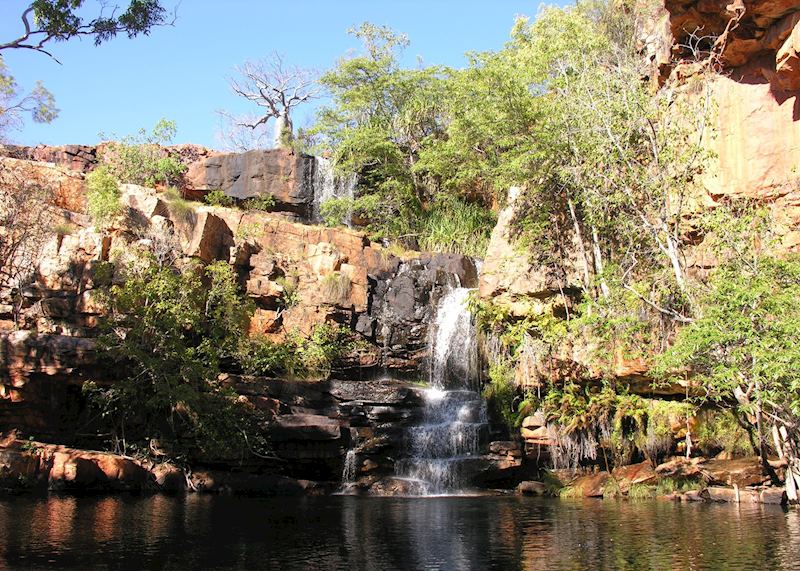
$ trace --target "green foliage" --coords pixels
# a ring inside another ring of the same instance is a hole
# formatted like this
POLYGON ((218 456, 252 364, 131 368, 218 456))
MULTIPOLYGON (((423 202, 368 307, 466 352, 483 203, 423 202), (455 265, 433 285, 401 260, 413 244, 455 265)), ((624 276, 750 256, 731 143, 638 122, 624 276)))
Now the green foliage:
POLYGON ((326 226, 333 227, 342 225, 349 217, 354 208, 354 200, 349 198, 332 198, 323 202, 320 206, 320 214, 326 226))
POLYGON ((627 495, 627 499, 634 501, 646 500, 655 498, 658 494, 655 486, 644 484, 632 484, 627 495))
POLYGON ((701 314, 695 321, 679 331, 674 344, 658 360, 656 373, 661 373, 666 379, 689 376, 702 390, 704 400, 733 409, 735 414, 752 419, 760 455, 765 464, 769 445, 765 426, 767 422, 786 431, 789 448, 800 440, 796 419, 800 416, 800 347, 796 341, 800 335, 800 256, 794 253, 778 259, 760 251, 755 236, 754 243, 718 268, 711 277, 708 289, 698 302, 701 314))
POLYGON ((339 272, 335 272, 324 276, 322 283, 322 289, 324 298, 330 303, 335 304, 346 303, 349 297, 351 286, 351 280, 349 275, 339 272))
POLYGON ((107 143, 100 158, 115 177, 123 182, 149 186, 162 185, 166 186, 179 184, 187 167, 162 147, 172 141, 177 131, 176 123, 162 118, 149 134, 144 128, 135 135, 125 137, 120 140, 107 143))
POLYGON ((424 211, 419 232, 419 246, 424 250, 456 253, 481 258, 485 255, 492 229, 496 222, 496 216, 489 210, 477 204, 467 202, 452 196, 441 195, 424 211))
POLYGON ((74 234, 76 230, 75 226, 69 223, 63 223, 56 225, 54 229, 54 233, 58 236, 68 236, 74 234))
POLYGON ((243 222, 238 225, 234 234, 238 239, 247 240, 254 238, 263 232, 263 228, 262 225, 256 222, 243 222))
POLYGON ((484 387, 483 396, 506 426, 511 429, 519 427, 521 420, 516 404, 517 391, 514 381, 514 369, 509 361, 499 360, 490 364, 489 371, 489 383, 484 387))
POLYGON ((169 187, 164 194, 164 198, 168 201, 168 209, 173 216, 188 223, 194 223, 195 211, 194 204, 190 201, 185 199, 180 191, 177 188, 169 187))
POLYGON ((107 227, 115 217, 122 213, 121 195, 117 180, 106 167, 100 166, 86 176, 87 190, 87 210, 96 225, 101 228, 107 227))
POLYGON ((92 280, 95 286, 111 286, 115 272, 115 266, 112 262, 104 261, 99 261, 92 265, 92 280))
POLYGON ((702 489, 703 485, 702 482, 689 479, 679 479, 669 477, 659 479, 655 488, 655 496, 665 496, 676 492, 680 493, 702 489))
POLYGON ((560 498, 567 499, 581 499, 585 496, 581 486, 573 485, 569 485, 560 489, 558 495, 560 498))
POLYGON ((54 96, 45 88, 41 82, 37 82, 32 90, 26 94, 20 93, 20 88, 6 66, 2 57, 0 57, 0 141, 4 140, 6 134, 9 130, 21 128, 24 115, 29 114, 33 121, 39 123, 48 123, 57 118, 59 111, 55 105, 54 96))
POLYGON ((234 274, 227 264, 219 262, 202 269, 180 273, 146 258, 138 265, 129 266, 126 282, 111 288, 110 300, 112 312, 100 341, 116 371, 124 372, 122 378, 106 388, 85 384, 85 393, 96 406, 114 436, 116 448, 124 452, 130 444, 145 449, 149 440, 156 439, 169 455, 176 458, 203 457, 228 457, 236 450, 245 456, 253 447, 262 447, 264 443, 256 415, 240 403, 235 394, 217 380, 221 363, 234 358, 251 309, 239 293, 234 274))
POLYGON ((42 451, 42 447, 35 441, 33 436, 29 436, 28 439, 21 444, 20 449, 23 451, 30 452, 38 455, 42 451))
POLYGON ((263 194, 258 196, 245 199, 240 204, 241 207, 246 210, 265 211, 270 211, 276 206, 276 198, 271 194, 263 194))
POLYGON ((239 344, 237 360, 245 374, 263 376, 284 373, 292 357, 291 347, 286 344, 272 342, 264 336, 244 337, 239 344))
POLYGON ((732 457, 752 456, 756 452, 753 448, 747 431, 736 419, 733 412, 725 409, 707 409, 698 415, 698 424, 693 435, 693 441, 704 456, 711 457, 721 452, 726 452, 732 457))
POLYGON ((132 0, 123 11, 116 10, 112 13, 103 13, 88 20, 82 8, 85 0, 34 0, 30 6, 33 10, 35 29, 46 34, 46 40, 64 41, 77 36, 91 36, 96 46, 113 38, 119 33, 123 33, 132 38, 140 34, 148 35, 152 27, 166 24, 167 11, 160 5, 159 0, 132 0))
POLYGON ((208 192, 203 198, 208 205, 220 207, 234 207, 235 202, 232 198, 228 196, 221 189, 215 189, 208 192))
POLYGON ((302 378, 309 378, 316 377, 325 378, 329 376, 335 361, 346 353, 350 348, 349 331, 343 327, 325 324, 315 326, 310 336, 305 337, 296 332, 291 332, 287 337, 286 343, 292 348, 292 359, 287 365, 287 371, 290 375, 302 378))
POLYGON ((282 290, 279 301, 280 307, 287 308, 293 307, 299 303, 298 280, 297 276, 290 274, 290 275, 278 277, 275 281, 282 290))
POLYGON ((353 348, 350 332, 346 328, 328 324, 322 324, 314 327, 310 335, 305 336, 296 331, 289 332, 282 343, 276 343, 260 336, 243 340, 239 347, 238 362, 246 374, 255 375, 267 375, 284 374, 294 378, 307 379, 323 379, 329 376, 336 362, 353 348))
MULTIPOLYGON (((332 94, 332 104, 321 109, 314 131, 322 137, 321 145, 332 149, 334 161, 340 172, 359 173, 359 186, 364 190, 352 205, 352 210, 360 220, 366 221, 368 230, 375 238, 396 238, 416 235, 425 203, 436 190, 436 183, 424 172, 415 169, 422 148, 430 138, 442 135, 439 102, 443 101, 446 88, 443 79, 448 70, 437 67, 402 69, 398 62, 399 55, 409 42, 405 36, 396 34, 387 28, 365 23, 349 32, 363 42, 363 52, 353 57, 341 60, 335 68, 322 76, 321 82, 332 94)), ((333 203, 324 217, 327 224, 339 224, 343 218, 342 203, 333 203)))
MULTIPOLYGON (((800 334, 800 256, 790 255, 783 259, 757 255, 751 259, 744 258, 733 259, 716 270, 711 278, 708 291, 700 301, 702 315, 691 324, 680 331, 673 346, 660 358, 658 370, 665 374, 689 368, 694 379, 701 383, 711 401, 724 402, 732 398, 736 390, 752 389, 758 384, 762 399, 774 403, 774 413, 800 415, 800 346, 794 341, 800 334)), ((752 408, 744 407, 743 412, 753 413, 752 408)))
POLYGON ((556 465, 575 468, 587 461, 594 462, 598 460, 598 452, 602 454, 603 467, 628 463, 637 451, 655 465, 674 448, 674 428, 686 423, 686 419, 694 414, 694 407, 689 403, 677 401, 648 400, 636 395, 632 395, 623 389, 617 390, 608 383, 600 387, 583 386, 577 383, 565 383, 563 387, 549 386, 539 405, 549 421, 550 436, 556 440, 554 455, 556 465))
POLYGON ((552 472, 548 470, 544 470, 541 477, 545 487, 546 493, 551 496, 558 497, 564 485, 558 477, 552 472))

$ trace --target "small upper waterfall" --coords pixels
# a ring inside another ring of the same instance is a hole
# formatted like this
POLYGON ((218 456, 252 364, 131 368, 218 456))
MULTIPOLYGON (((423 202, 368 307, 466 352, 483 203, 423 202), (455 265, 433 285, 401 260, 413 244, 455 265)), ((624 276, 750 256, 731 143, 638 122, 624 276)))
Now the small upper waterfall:
POLYGON ((478 380, 478 363, 476 335, 471 315, 466 305, 471 290, 464 288, 454 288, 443 297, 438 306, 435 321, 431 328, 430 388, 425 391, 425 406, 422 422, 407 431, 408 457, 397 464, 398 475, 418 482, 420 494, 429 495, 456 493, 464 487, 470 460, 478 456, 488 427, 485 403, 476 391, 478 380))
MULTIPOLYGON (((324 202, 334 198, 347 198, 353 200, 357 179, 355 174, 347 176, 338 176, 335 172, 333 163, 329 158, 315 156, 312 180, 313 196, 312 221, 316 223, 322 222, 321 207, 324 202)), ((349 226, 351 225, 352 212, 349 212, 342 222, 349 226)))

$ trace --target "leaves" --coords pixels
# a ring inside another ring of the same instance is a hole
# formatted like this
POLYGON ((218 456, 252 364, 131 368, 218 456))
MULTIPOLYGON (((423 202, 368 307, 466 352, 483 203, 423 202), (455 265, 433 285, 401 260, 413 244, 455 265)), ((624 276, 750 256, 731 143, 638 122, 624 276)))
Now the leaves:
POLYGON ((127 429, 131 439, 157 435, 175 448, 175 454, 185 454, 193 450, 224 450, 235 444, 245 448, 241 430, 252 431, 255 419, 239 408, 238 400, 217 382, 221 363, 234 358, 251 309, 242 299, 232 270, 224 261, 178 273, 173 268, 159 265, 153 260, 145 259, 143 264, 128 266, 125 283, 111 287, 110 295, 112 315, 100 340, 117 370, 126 372, 111 388, 101 393, 99 403, 123 433, 127 429))

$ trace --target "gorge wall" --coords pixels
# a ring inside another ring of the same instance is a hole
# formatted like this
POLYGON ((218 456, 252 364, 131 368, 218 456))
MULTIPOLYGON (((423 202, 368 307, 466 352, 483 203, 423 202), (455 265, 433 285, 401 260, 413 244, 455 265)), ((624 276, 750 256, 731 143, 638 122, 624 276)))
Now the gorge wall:
MULTIPOLYGON (((0 452, 0 464, 7 473, 23 473, 39 486, 112 488, 129 486, 123 474, 134 474, 135 486, 192 487, 202 490, 242 489, 286 493, 333 490, 347 468, 359 490, 389 493, 406 489, 393 475, 406 450, 408 428, 424 420, 425 393, 414 381, 425 380, 430 328, 438 302, 454 287, 478 287, 478 298, 503 308, 511 320, 534 314, 561 317, 572 293, 582 288, 579 256, 569 257, 563 273, 530 261, 517 250, 511 231, 517 207, 512 192, 494 230, 479 278, 474 261, 462 256, 413 252, 398 255, 351 229, 310 225, 317 211, 314 157, 277 150, 224 155, 191 145, 164 149, 189 167, 181 191, 194 200, 216 189, 237 200, 270 195, 275 205, 269 213, 208 206, 195 202, 181 209, 161 190, 123 184, 124 216, 105 232, 97 232, 86 213, 85 174, 97 166, 99 148, 69 145, 62 147, 7 147, 0 149, 0 182, 33 181, 53 191, 50 205, 62 230, 46 242, 32 282, 23 288, 21 305, 4 298, 0 307, 0 432, 10 434, 0 452), (236 270, 242 289, 255 305, 249 333, 281 341, 290 331, 308 335, 316 325, 335 322, 360 336, 359 348, 337 363, 330 378, 311 382, 228 374, 221 380, 254 407, 267 413, 274 457, 263 459, 218 458, 179 478, 148 467, 145 474, 119 460, 110 462, 89 453, 16 439, 12 433, 57 444, 76 444, 83 382, 114 383, 96 343, 97 327, 107 310, 97 293, 109 284, 95 273, 102 263, 125 257, 139 245, 154 245, 173 236, 181 257, 208 263, 223 260, 236 270), (346 457, 357 455, 355 468, 345 466, 346 457)), ((704 191, 686 217, 715 208, 729 197, 749 197, 770 208, 776 235, 785 251, 800 251, 800 6, 790 1, 703 2, 667 0, 652 9, 641 34, 642 52, 649 55, 650 75, 660 85, 678 85, 698 69, 685 50, 699 31, 725 43, 710 88, 713 107, 713 133, 706 139, 712 158, 704 174, 704 191)), ((496 426, 473 467, 472 480, 485 485, 510 485, 534 475, 550 442, 544 419, 531 411, 507 439, 496 426)), ((534 389, 541 379, 578 377, 599 382, 609 373, 598 369, 591 356, 598 340, 579 336, 528 359, 513 373, 518 391, 534 389)), ((650 399, 685 395, 685 384, 653 388, 647 360, 615 352, 611 354, 611 377, 650 399)), ((706 272, 717 263, 700 241, 686 253, 688 271, 706 272)), ((747 465, 742 482, 759 483, 764 479, 747 465)), ((646 482, 656 476, 643 467, 646 482)))
MULTIPOLYGON (((167 149, 189 165, 183 195, 196 197, 216 188, 237 199, 270 195, 276 200, 271 212, 216 207, 180 200, 160 190, 127 184, 121 185, 124 212, 106 231, 96 229, 86 214, 85 174, 96 166, 97 148, 5 148, 0 164, 6 184, 22 180, 50 190, 50 205, 57 230, 49 235, 30 280, 14 300, 6 293, 0 311, 0 432, 9 435, 0 455, 4 473, 22 475, 34 486, 115 489, 174 486, 208 490, 230 489, 280 493, 306 492, 310 482, 328 482, 321 490, 332 491, 340 480, 346 454, 358 441, 358 490, 388 493, 402 489, 402 484, 392 478, 397 460, 405 455, 407 428, 424 415, 424 397, 418 381, 427 379, 428 330, 440 298, 453 287, 478 285, 474 260, 456 255, 412 252, 399 257, 354 230, 309 225, 314 199, 313 176, 314 158, 282 151, 256 151, 239 155, 215 154, 195 147, 167 149), (80 391, 85 381, 112 386, 118 373, 110 369, 97 342, 98 326, 108 311, 101 293, 112 283, 121 283, 121 275, 99 276, 105 263, 123 266, 140 246, 155 252, 178 252, 177 263, 226 261, 237 273, 242 291, 255 305, 248 332, 279 342, 289 334, 307 336, 320 324, 339 324, 360 337, 357 348, 336 363, 329 379, 293 380, 226 374, 219 380, 269 419, 267 431, 273 455, 269 458, 215 457, 192 469, 191 477, 165 479, 156 465, 148 472, 105 456, 68 448, 50 449, 39 441, 70 445, 91 445, 77 423, 86 405, 80 391), (121 462, 133 479, 115 476, 121 462), (14 438, 36 438, 35 446, 14 438)), ((505 478, 521 466, 519 453, 510 445, 497 446, 472 464, 474 476, 484 482, 505 478)))

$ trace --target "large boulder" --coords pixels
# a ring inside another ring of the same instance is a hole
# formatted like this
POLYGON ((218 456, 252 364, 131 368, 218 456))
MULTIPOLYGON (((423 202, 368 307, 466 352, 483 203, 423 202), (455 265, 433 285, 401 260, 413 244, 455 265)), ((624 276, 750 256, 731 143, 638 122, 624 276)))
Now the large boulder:
POLYGON ((241 199, 270 195, 275 198, 277 210, 292 212, 306 219, 310 217, 313 198, 313 188, 309 181, 313 178, 314 159, 310 156, 281 149, 254 150, 243 153, 222 154, 205 158, 191 165, 186 175, 187 186, 192 190, 204 191, 221 190, 231 197, 241 199))

